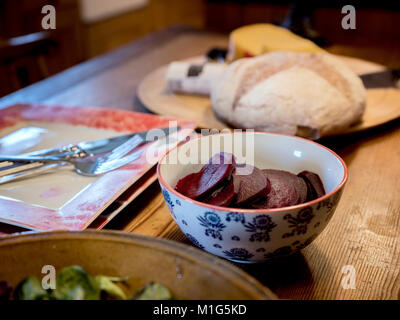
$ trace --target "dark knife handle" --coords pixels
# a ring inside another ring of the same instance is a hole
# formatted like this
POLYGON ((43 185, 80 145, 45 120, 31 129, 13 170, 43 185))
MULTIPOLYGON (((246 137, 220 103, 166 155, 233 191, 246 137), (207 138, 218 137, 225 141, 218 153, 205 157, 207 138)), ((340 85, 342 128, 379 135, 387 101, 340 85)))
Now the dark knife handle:
POLYGON ((220 62, 225 62, 227 56, 228 50, 224 48, 220 48, 214 47, 216 48, 212 48, 207 52, 206 57, 210 60, 220 62))
POLYGON ((359 75, 366 89, 383 88, 400 88, 400 69, 388 69, 382 71, 359 75))

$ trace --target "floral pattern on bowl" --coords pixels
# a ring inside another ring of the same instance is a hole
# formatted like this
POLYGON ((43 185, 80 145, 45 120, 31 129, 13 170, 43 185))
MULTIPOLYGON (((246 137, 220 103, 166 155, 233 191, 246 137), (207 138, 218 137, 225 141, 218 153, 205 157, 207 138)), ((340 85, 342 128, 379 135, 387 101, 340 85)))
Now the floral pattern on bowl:
POLYGON ((289 255, 308 246, 320 234, 334 214, 347 180, 347 168, 342 159, 331 150, 317 143, 297 137, 263 132, 226 133, 203 136, 179 145, 164 156, 158 164, 157 173, 163 196, 171 215, 184 234, 197 246, 215 255, 237 262, 256 263, 289 255), (262 168, 282 169, 295 173, 307 170, 317 173, 321 178, 327 193, 323 196, 308 202, 288 207, 269 209, 244 209, 226 208, 203 203, 189 198, 181 194, 174 189, 178 180, 189 174, 200 170, 203 157, 207 162, 214 153, 228 150, 238 158, 244 157, 246 163, 262 168), (253 147, 251 151, 243 150, 244 145, 253 147))
POLYGON ((335 210, 343 189, 333 195, 323 203, 319 202, 309 206, 295 210, 290 209, 286 211, 256 214, 251 212, 247 213, 226 211, 222 208, 218 210, 210 210, 190 201, 182 201, 175 195, 162 186, 162 193, 173 218, 180 228, 196 246, 218 256, 234 261, 251 263, 264 261, 289 255, 309 245, 326 226, 335 210), (180 205, 169 205, 179 201, 180 205))

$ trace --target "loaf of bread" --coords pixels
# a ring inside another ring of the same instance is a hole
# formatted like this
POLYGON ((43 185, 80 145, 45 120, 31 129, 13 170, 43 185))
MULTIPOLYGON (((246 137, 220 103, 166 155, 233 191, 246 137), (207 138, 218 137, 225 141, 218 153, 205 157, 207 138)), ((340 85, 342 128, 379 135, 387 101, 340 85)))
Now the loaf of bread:
POLYGON ((232 63, 226 70, 220 80, 212 89, 211 94, 212 106, 217 117, 234 127, 243 128, 250 128, 263 131, 276 132, 302 136, 313 139, 317 139, 323 136, 339 133, 360 120, 365 109, 366 99, 366 91, 359 77, 354 73, 339 59, 327 53, 299 53, 283 51, 276 51, 256 57, 240 59, 232 63))

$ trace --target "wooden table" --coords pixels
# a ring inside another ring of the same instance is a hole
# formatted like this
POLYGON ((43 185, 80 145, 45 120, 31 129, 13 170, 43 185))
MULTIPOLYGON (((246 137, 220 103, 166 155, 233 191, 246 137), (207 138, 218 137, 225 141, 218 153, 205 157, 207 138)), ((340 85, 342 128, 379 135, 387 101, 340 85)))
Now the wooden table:
MULTIPOLYGON (((240 266, 285 299, 400 299, 400 121, 396 120, 379 128, 351 136, 324 140, 322 143, 332 148, 343 157, 349 168, 349 180, 337 211, 328 226, 314 242, 300 253, 281 261, 257 265, 240 266), (356 289, 343 289, 342 282, 345 275, 341 272, 346 265, 354 267, 356 289)), ((206 33, 182 27, 173 27, 151 35, 98 58, 91 60, 15 93, 0 99, 0 108, 18 102, 109 107, 147 112, 134 95, 140 81, 147 73, 168 62, 202 54, 211 46, 227 46, 227 36, 206 33)), ((140 197, 109 224, 107 228, 151 235, 189 243, 172 220, 163 201, 158 184, 154 183, 140 197)), ((386 55, 388 64, 400 66, 400 51, 375 49, 380 60, 386 55)), ((331 50, 338 54, 357 52, 345 47, 334 46, 331 50)))

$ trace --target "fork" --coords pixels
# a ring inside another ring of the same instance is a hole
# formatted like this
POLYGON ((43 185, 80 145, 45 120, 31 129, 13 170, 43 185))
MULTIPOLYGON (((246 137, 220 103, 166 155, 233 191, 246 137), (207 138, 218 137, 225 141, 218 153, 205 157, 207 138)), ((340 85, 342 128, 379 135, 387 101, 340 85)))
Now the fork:
MULTIPOLYGON (((6 161, 4 162, 0 162, 0 182, 2 177, 17 174, 26 171, 31 170, 40 169, 45 166, 45 164, 41 162, 18 163, 14 163, 10 161, 6 161)), ((57 157, 61 159, 65 159, 71 157, 77 158, 81 158, 89 156, 83 149, 79 149, 75 146, 70 145, 57 150, 57 152, 50 152, 46 154, 39 151, 31 152, 20 156, 35 157, 45 157, 50 156, 57 157)), ((54 167, 51 165, 47 165, 48 166, 54 167)))
POLYGON ((99 175, 118 168, 128 163, 137 159, 141 156, 142 152, 141 150, 133 153, 127 156, 117 159, 110 160, 107 156, 99 157, 97 159, 79 158, 75 159, 75 158, 64 159, 55 157, 24 157, 14 156, 0 157, 0 161, 27 162, 32 162, 39 161, 43 163, 52 163, 57 162, 68 163, 72 164, 77 172, 82 175, 93 176, 99 175))
POLYGON ((54 156, 47 156, 43 157, 35 156, 0 156, 0 161, 9 161, 17 163, 33 162, 50 163, 59 162, 72 164, 77 172, 82 175, 93 176, 99 175, 118 168, 128 163, 137 159, 141 156, 142 151, 137 151, 127 156, 124 156, 134 149, 145 142, 140 136, 135 135, 130 139, 116 148, 109 154, 99 157, 90 157, 76 158, 72 157, 62 158, 54 156))

